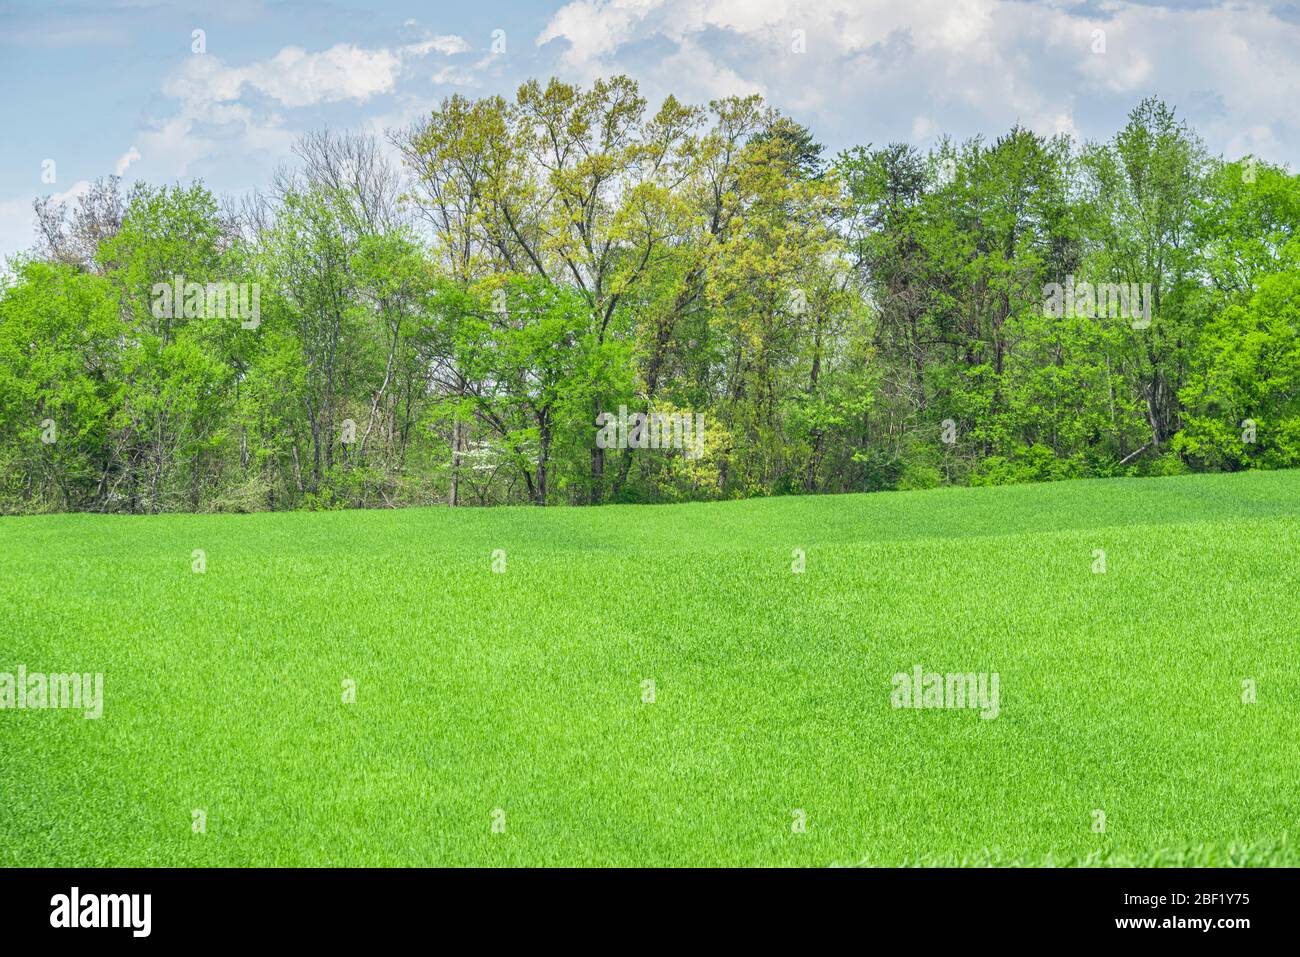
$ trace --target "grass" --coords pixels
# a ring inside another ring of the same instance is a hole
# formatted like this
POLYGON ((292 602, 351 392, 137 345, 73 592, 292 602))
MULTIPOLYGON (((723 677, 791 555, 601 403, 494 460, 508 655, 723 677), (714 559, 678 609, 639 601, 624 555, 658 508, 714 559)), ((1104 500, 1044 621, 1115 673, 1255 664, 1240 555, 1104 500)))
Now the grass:
POLYGON ((163 517, 58 516, 0 519, 0 671, 103 671, 106 706, 99 721, 64 710, 0 710, 0 865, 561 865, 1294 864, 1300 766, 1297 572, 1300 568, 1300 472, 1279 472, 648 507, 390 511, 163 517), (930 670, 999 673, 1000 715, 987 721, 975 711, 892 709, 891 676, 919 664, 930 670), (192 810, 206 811, 206 833, 192 833, 192 810), (343 679, 356 681, 356 703, 342 703, 343 679), (1243 679, 1256 682, 1257 703, 1243 704, 1243 679), (806 552, 806 572, 791 573, 793 549, 806 552), (192 550, 206 552, 206 573, 191 571, 192 550), (493 550, 506 552, 506 573, 492 572, 493 550), (1106 573, 1093 573, 1094 549, 1105 550, 1106 573), (505 811, 505 833, 492 833, 493 810, 505 811), (806 813, 806 833, 791 831, 796 808, 806 813), (655 702, 642 703, 643 680, 655 681, 655 702), (1092 830, 1096 809, 1106 813, 1105 833, 1092 830))

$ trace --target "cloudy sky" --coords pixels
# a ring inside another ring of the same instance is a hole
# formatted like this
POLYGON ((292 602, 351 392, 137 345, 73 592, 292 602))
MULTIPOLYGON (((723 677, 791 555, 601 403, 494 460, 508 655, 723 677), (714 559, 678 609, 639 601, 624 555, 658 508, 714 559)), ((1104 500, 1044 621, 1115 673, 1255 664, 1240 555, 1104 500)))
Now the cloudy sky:
POLYGON ((0 259, 31 245, 31 199, 42 194, 74 195, 102 174, 159 182, 202 180, 217 193, 236 193, 265 183, 300 131, 326 126, 383 129, 406 124, 453 91, 473 95, 511 92, 524 77, 557 75, 574 81, 627 72, 654 101, 667 92, 700 104, 721 94, 758 92, 809 126, 829 148, 906 139, 924 147, 942 133, 995 135, 1017 122, 1046 133, 1065 131, 1084 139, 1109 137, 1143 96, 1159 94, 1195 125, 1213 151, 1233 156, 1250 153, 1300 169, 1300 3, 1197 0, 478 0, 474 2, 211 2, 0 0, 0 259))

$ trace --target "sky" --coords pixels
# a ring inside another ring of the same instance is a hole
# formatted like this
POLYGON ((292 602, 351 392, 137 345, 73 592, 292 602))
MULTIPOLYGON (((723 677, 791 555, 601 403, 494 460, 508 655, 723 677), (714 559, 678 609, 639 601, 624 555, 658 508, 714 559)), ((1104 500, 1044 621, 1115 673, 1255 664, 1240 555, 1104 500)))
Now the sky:
POLYGON ((1046 134, 1067 132, 1082 140, 1108 139, 1143 96, 1159 95, 1196 128, 1212 152, 1236 158, 1248 153, 1300 169, 1300 2, 1183 0, 461 0, 457 2, 272 2, 249 0, 60 2, 56 0, 0 0, 0 260, 33 244, 31 202, 38 196, 74 197, 101 175, 160 183, 202 181, 216 193, 235 195, 266 184, 301 132, 322 128, 384 130, 406 126, 450 95, 509 95, 525 78, 557 76, 577 83, 621 73, 634 77, 653 104, 668 93, 700 105, 721 95, 757 93, 810 128, 829 150, 904 140, 925 148, 942 135, 995 137, 1017 123, 1046 134))

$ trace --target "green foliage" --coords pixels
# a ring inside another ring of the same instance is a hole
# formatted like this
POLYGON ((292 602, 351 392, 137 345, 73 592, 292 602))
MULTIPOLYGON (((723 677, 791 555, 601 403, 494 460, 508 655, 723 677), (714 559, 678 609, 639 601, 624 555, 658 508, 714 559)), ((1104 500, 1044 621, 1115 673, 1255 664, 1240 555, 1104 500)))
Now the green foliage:
POLYGON ((1210 468, 1285 468, 1300 464, 1300 270, 1266 276, 1246 304, 1228 306, 1208 323, 1189 383, 1180 397, 1188 409, 1186 426, 1177 438, 1174 446, 1190 460, 1210 468))
POLYGON ((449 504, 657 502, 1283 467, 1300 464, 1300 177, 1254 158, 1214 159, 1170 106, 1148 98, 1111 140, 1080 145, 1017 127, 994 139, 942 140, 927 154, 905 144, 857 147, 829 160, 812 131, 749 95, 692 107, 671 97, 653 109, 627 76, 581 85, 527 81, 512 99, 450 97, 397 138, 402 170, 367 136, 311 133, 294 149, 302 163, 239 210, 222 208, 203 186, 138 186, 123 200, 114 181, 95 187, 102 214, 68 222, 59 208, 41 205, 50 261, 21 261, 0 297, 0 511, 241 511, 449 504), (596 439, 602 415, 703 415, 703 455, 660 447, 603 447, 596 439), (255 322, 212 303, 222 288, 258 292, 255 322))
POLYGON ((899 490, 915 490, 935 488, 943 484, 944 476, 938 467, 918 461, 911 461, 905 466, 896 486, 899 490))
POLYGON ((971 484, 978 486, 1010 485, 1031 482, 1045 482, 1080 477, 1081 472, 1076 463, 1058 457, 1051 448, 1041 444, 1034 444, 1020 450, 1010 457, 995 455, 986 458, 977 465, 971 476, 971 484))
POLYGON ((129 328, 122 321, 109 283, 102 277, 80 273, 72 267, 30 261, 19 268, 14 286, 0 296, 0 434, 0 507, 13 511, 28 507, 57 510, 87 508, 103 493, 111 476, 115 442, 126 389, 121 379, 126 359, 122 345, 129 328))

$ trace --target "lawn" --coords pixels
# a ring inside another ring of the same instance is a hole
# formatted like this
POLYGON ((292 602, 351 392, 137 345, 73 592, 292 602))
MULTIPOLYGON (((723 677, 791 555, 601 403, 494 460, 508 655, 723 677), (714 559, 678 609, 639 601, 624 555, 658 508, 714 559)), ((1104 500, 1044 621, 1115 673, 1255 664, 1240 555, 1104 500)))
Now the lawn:
POLYGON ((678 505, 133 517, 79 515, 0 519, 0 672, 103 672, 103 716, 94 721, 73 710, 0 709, 0 865, 827 865, 928 863, 1296 864, 1299 768, 1300 472, 1277 472, 678 505), (894 708, 894 674, 927 671, 997 675, 997 717, 969 708, 894 708))

